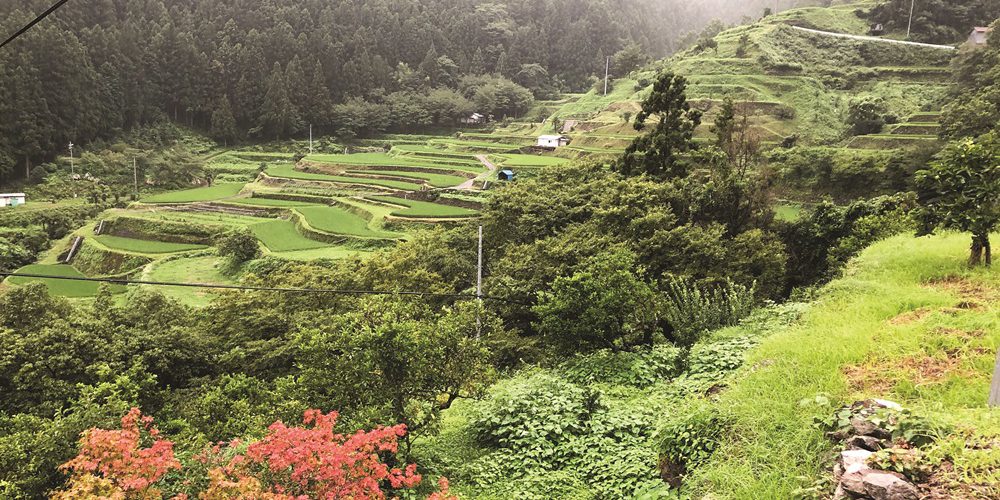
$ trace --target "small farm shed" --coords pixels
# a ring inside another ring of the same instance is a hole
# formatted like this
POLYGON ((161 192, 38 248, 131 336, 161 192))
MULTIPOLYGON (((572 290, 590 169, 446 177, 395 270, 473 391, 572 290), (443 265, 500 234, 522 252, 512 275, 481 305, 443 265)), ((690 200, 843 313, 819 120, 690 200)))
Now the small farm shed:
POLYGON ((513 170, 509 169, 503 169, 498 174, 498 181, 512 181, 515 179, 516 175, 513 170))
POLYGON ((554 149, 559 147, 566 146, 570 142, 569 138, 563 135, 543 135, 538 137, 537 144, 538 147, 554 149))
POLYGON ((5 193, 0 195, 0 207, 15 207, 26 203, 26 195, 23 193, 5 193))
POLYGON ((992 28, 986 27, 976 27, 971 33, 967 43, 971 46, 976 47, 982 47, 986 45, 992 28))
POLYGON ((469 116, 460 120, 464 124, 469 125, 473 125, 484 124, 486 117, 479 113, 474 113, 469 116))

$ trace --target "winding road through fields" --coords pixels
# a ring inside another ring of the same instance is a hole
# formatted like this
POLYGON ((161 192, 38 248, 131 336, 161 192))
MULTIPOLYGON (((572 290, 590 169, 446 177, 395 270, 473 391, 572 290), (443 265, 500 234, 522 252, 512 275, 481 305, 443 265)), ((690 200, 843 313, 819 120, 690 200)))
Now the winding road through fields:
MULTIPOLYGON (((480 154, 475 156, 489 171, 491 173, 495 172, 497 169, 496 165, 489 160, 487 155, 480 154)), ((459 190, 472 190, 475 188, 475 184, 476 178, 470 179, 455 188, 459 190)))
POLYGON ((940 45, 889 39, 871 36, 853 35, 848 34, 824 31, 795 26, 791 27, 796 30, 813 34, 864 41, 878 42, 892 44, 913 46, 938 49, 943 50, 956 50, 956 47, 948 45, 940 45))

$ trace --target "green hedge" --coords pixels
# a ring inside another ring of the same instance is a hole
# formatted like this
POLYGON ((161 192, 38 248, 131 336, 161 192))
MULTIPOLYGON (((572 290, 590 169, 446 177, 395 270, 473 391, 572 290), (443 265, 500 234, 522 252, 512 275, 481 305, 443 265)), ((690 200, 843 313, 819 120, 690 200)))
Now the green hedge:
POLYGON ((152 240, 170 243, 178 243, 208 245, 212 245, 216 237, 223 232, 222 228, 207 225, 162 221, 129 217, 120 217, 106 221, 103 234, 123 237, 152 240))

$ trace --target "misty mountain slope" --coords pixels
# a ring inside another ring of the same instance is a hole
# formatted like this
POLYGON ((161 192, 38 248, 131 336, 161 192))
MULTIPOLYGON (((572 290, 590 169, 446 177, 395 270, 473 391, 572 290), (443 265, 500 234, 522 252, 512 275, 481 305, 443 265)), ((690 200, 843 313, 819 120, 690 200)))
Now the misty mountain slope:
POLYGON ((951 51, 827 37, 795 30, 793 26, 858 35, 868 34, 870 24, 857 13, 872 6, 868 1, 828 7, 810 7, 791 10, 745 25, 725 30, 711 38, 703 37, 695 46, 613 82, 608 96, 601 87, 583 95, 571 95, 566 102, 551 104, 549 119, 541 125, 510 127, 511 133, 540 133, 551 129, 552 118, 578 121, 571 151, 588 152, 623 149, 635 134, 628 120, 638 111, 640 102, 656 74, 665 69, 688 77, 688 98, 706 113, 697 135, 707 141, 718 104, 727 97, 751 104, 756 125, 764 141, 775 145, 787 140, 800 145, 826 145, 866 149, 911 148, 933 141, 937 133, 936 113, 949 85, 951 51), (869 137, 851 136, 847 120, 851 101, 865 99, 884 101, 888 114, 902 123, 923 112, 918 124, 892 125, 869 137))

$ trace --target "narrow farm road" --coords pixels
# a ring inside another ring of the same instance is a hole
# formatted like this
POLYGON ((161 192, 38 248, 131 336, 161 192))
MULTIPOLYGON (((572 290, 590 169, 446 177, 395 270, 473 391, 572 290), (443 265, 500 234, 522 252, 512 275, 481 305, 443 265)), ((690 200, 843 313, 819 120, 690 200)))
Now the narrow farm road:
MULTIPOLYGON (((477 160, 481 163, 488 169, 491 174, 495 172, 497 169, 496 165, 491 162, 486 155, 481 154, 475 156, 477 160)), ((476 178, 473 179, 470 179, 455 188, 459 190, 474 190, 476 178)))
POLYGON ((826 36, 865 41, 879 42, 883 43, 892 44, 913 46, 946 50, 956 50, 956 47, 948 45, 942 45, 905 41, 888 39, 871 36, 854 35, 824 31, 795 26, 791 28, 804 32, 826 36))

